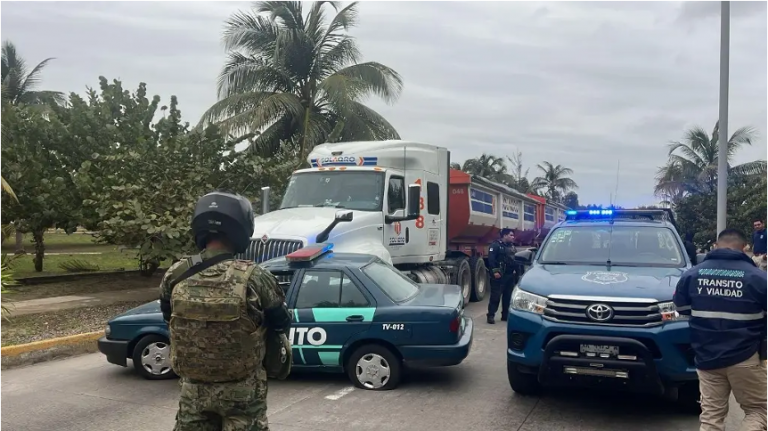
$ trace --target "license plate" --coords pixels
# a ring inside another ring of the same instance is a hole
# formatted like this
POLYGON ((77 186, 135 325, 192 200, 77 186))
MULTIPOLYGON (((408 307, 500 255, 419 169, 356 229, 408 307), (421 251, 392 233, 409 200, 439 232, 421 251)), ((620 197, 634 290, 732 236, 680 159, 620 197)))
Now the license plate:
POLYGON ((613 356, 617 356, 619 353, 619 346, 604 345, 582 344, 580 346, 580 352, 583 354, 591 353, 596 355, 607 354, 613 356))

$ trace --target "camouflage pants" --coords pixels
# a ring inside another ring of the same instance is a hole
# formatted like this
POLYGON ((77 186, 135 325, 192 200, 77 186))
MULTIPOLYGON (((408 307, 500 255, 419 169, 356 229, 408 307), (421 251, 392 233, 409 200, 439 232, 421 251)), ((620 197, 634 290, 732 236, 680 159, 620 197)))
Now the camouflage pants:
POLYGON ((174 431, 268 431, 267 410, 267 381, 253 378, 238 382, 213 384, 205 383, 192 383, 182 380, 179 406, 174 431))

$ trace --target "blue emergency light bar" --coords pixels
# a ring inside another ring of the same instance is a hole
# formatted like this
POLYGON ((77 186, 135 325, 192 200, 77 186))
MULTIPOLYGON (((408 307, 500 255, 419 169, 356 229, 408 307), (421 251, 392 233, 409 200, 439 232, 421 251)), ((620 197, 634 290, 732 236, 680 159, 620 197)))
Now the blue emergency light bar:
POLYGON ((314 260, 331 251, 333 247, 333 243, 328 243, 326 244, 319 244, 303 248, 286 255, 286 260, 290 262, 306 262, 314 260))
POLYGON ((566 220, 603 220, 607 219, 614 220, 622 219, 627 220, 642 220, 667 221, 675 223, 673 214, 670 209, 615 209, 566 210, 565 212, 566 220))

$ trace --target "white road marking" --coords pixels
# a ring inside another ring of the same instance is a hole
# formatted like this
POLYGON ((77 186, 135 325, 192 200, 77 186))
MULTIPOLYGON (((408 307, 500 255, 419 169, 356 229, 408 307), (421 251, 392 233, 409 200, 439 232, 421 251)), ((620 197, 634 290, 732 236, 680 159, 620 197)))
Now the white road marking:
POLYGON ((332 394, 325 397, 325 399, 332 400, 338 400, 348 394, 355 390, 355 388, 351 386, 342 389, 332 394))

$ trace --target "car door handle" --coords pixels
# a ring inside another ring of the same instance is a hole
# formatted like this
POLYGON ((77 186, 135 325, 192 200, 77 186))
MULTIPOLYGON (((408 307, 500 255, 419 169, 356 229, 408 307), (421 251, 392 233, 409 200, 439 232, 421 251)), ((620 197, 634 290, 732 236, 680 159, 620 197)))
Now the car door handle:
POLYGON ((349 322, 360 322, 364 321, 364 316, 360 315, 353 315, 346 317, 346 321, 349 322))

